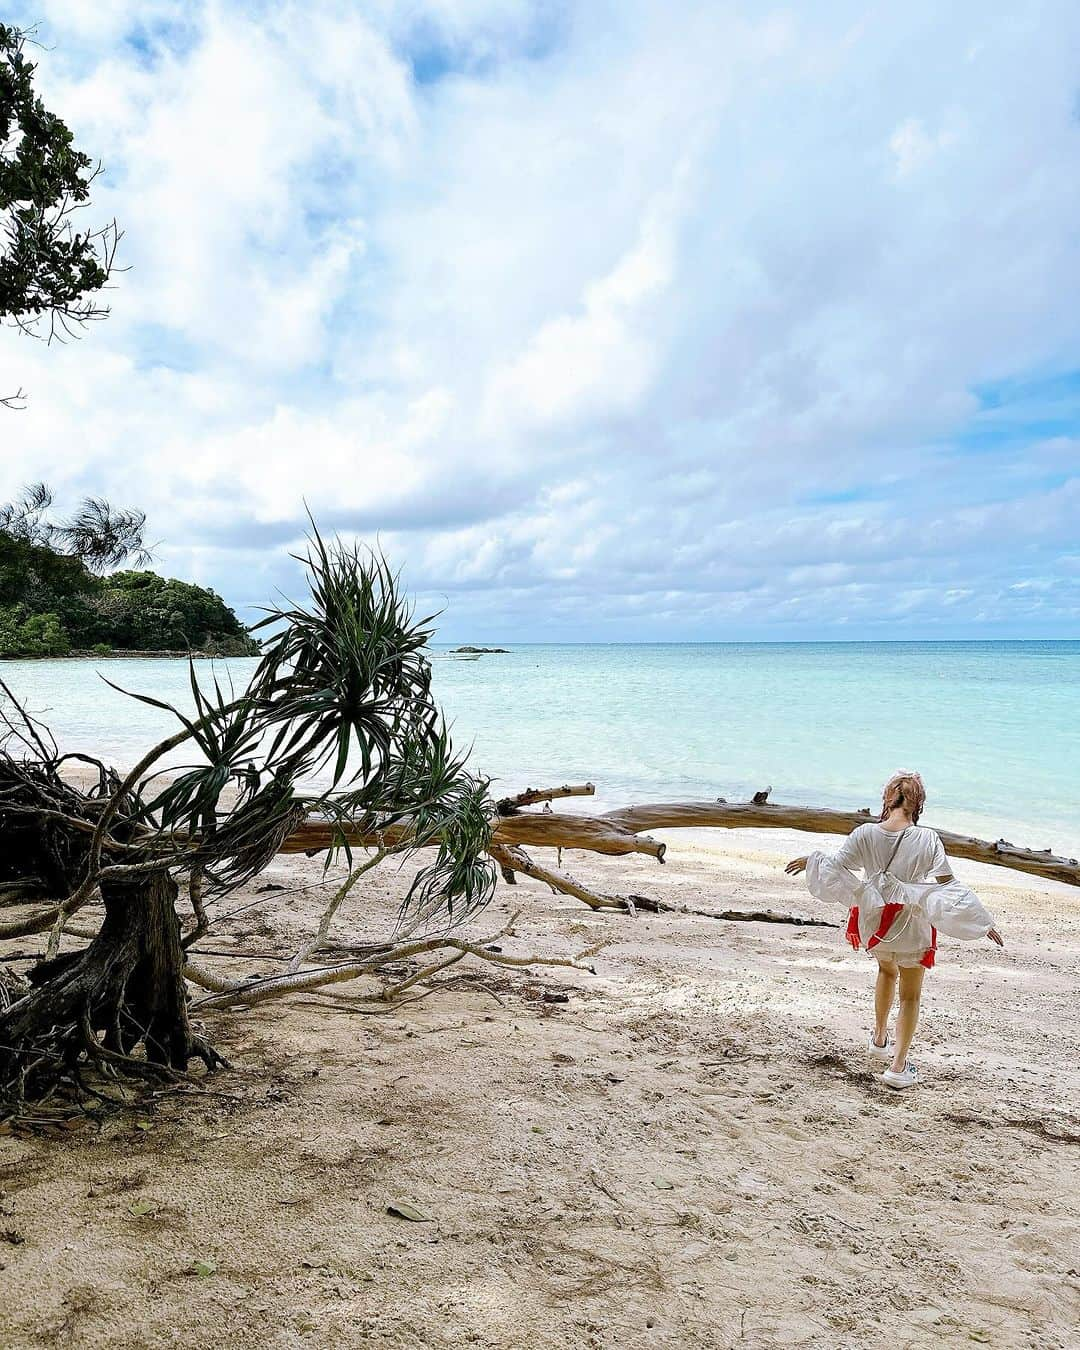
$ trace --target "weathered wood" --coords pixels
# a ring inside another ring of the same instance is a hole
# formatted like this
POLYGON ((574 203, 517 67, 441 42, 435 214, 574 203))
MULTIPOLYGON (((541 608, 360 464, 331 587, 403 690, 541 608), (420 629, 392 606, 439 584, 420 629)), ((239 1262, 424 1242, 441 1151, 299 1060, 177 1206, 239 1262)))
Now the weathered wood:
POLYGON ((491 855, 499 864, 503 871, 504 878, 511 882, 513 873, 518 872, 544 883, 554 891, 564 893, 582 901, 593 909, 613 909, 625 911, 634 908, 632 898, 595 892, 577 882, 574 878, 559 869, 546 867, 537 863, 522 849, 513 845, 493 844, 490 850, 491 855))
MULTIPOLYGON (((493 845, 578 849, 613 856, 641 853, 663 861, 666 845, 644 831, 690 828, 753 829, 781 828, 808 833, 844 835, 873 818, 868 812, 758 802, 736 803, 707 801, 634 805, 598 815, 522 811, 496 820, 492 836, 493 845)), ((1077 860, 1018 846, 1004 840, 992 842, 941 830, 940 836, 950 856, 1011 869, 1080 887, 1080 864, 1077 860)), ((310 819, 302 823, 283 843, 282 853, 317 852, 331 846, 334 831, 326 822, 310 819)), ((378 839, 358 831, 349 833, 349 843, 362 846, 376 846, 378 839)), ((591 795, 586 790, 576 794, 553 788, 552 795, 591 795)))
POLYGON ((342 843, 361 848, 395 847, 410 836, 408 825, 400 824, 378 832, 366 831, 355 826, 342 827, 318 817, 309 816, 291 831, 285 838, 278 849, 278 854, 318 853, 342 843))
POLYGON ((499 820, 493 832, 493 843, 584 850, 612 856, 641 853, 663 862, 667 845, 607 815, 593 816, 544 811, 540 812, 526 812, 499 820))
POLYGON ((569 895, 582 901, 594 910, 616 910, 632 913, 638 910, 659 915, 677 914, 741 922, 761 922, 801 926, 840 927, 832 921, 772 911, 708 910, 670 903, 639 894, 615 895, 592 891, 561 870, 539 865, 520 847, 493 844, 490 851, 510 881, 515 871, 546 884, 554 891, 569 895))
MULTIPOLYGON (((619 809, 601 817, 620 830, 691 828, 782 828, 804 832, 845 835, 874 818, 867 812, 851 812, 832 809, 765 803, 705 802, 647 804, 619 809)), ((944 830, 937 830, 947 853, 952 857, 1009 868, 1080 887, 1080 864, 1077 859, 1054 855, 1051 851, 1022 848, 1004 840, 991 842, 944 830)), ((585 846, 566 843, 564 847, 585 846)))
POLYGON ((499 816, 507 816, 513 814, 522 807, 553 800, 579 796, 591 796, 595 794, 595 785, 590 783, 575 785, 566 784, 555 787, 541 789, 529 788, 522 792, 499 800, 496 805, 499 816))
MULTIPOLYGON (((545 846, 555 848, 578 848, 606 855, 645 854, 663 861, 666 845, 602 816, 576 815, 544 811, 522 813, 499 818, 493 827, 492 842, 497 844, 545 846)), ((377 847, 381 839, 394 845, 407 835, 407 826, 396 826, 382 834, 347 827, 343 828, 310 816, 290 833, 279 849, 279 853, 319 852, 331 847, 336 840, 343 840, 356 847, 377 847)))

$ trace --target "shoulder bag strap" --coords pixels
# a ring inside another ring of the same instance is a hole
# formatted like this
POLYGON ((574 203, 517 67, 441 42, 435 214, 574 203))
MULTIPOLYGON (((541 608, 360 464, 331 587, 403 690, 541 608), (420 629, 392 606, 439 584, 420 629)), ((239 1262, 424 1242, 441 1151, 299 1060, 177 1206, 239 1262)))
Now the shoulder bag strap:
POLYGON ((887 863, 885 868, 882 869, 883 873, 888 874, 897 854, 909 827, 905 827, 905 829, 901 831, 887 863))

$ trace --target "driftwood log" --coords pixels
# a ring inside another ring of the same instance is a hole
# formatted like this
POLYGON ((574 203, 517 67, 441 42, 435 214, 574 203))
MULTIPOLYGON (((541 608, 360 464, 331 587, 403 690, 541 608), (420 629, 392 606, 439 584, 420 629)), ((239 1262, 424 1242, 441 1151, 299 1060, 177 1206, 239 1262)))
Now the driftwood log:
MULTIPOLYGON (((780 828, 818 834, 845 835, 873 818, 869 812, 769 803, 769 788, 756 793, 750 802, 709 801, 647 804, 622 808, 595 816, 550 810, 551 800, 595 794, 593 783, 532 790, 500 800, 489 852, 498 863, 505 880, 511 883, 519 872, 598 909, 633 910, 640 907, 656 911, 673 908, 638 896, 610 895, 591 891, 559 868, 536 863, 524 849, 531 847, 581 850, 612 856, 640 853, 664 862, 666 845, 646 831, 686 828, 780 828), (545 809, 537 811, 522 809, 545 802, 545 809)), ((940 836, 949 856, 1011 869, 1080 887, 1080 863, 1075 859, 1054 855, 1051 851, 1022 848, 1002 839, 992 842, 941 830, 940 836)), ((316 853, 329 847, 340 834, 340 826, 309 817, 290 833, 281 846, 281 853, 316 853)), ((345 831, 350 844, 373 847, 379 842, 358 829, 345 831)), ((760 916, 788 922, 797 922, 794 916, 760 916)))

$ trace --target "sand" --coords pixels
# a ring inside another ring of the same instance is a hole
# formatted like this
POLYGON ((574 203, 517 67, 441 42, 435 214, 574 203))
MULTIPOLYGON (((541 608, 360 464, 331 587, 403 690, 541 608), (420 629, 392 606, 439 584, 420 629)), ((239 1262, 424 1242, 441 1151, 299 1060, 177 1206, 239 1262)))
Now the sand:
MULTIPOLYGON (((20 1347, 512 1347, 1076 1345, 1080 1339, 1079 1068, 1075 1041, 1080 894, 1013 874, 960 863, 957 870, 996 910, 1009 946, 946 944, 929 982, 916 1058, 924 1080, 914 1093, 893 1094, 876 1080, 864 1057, 872 973, 835 930, 669 917, 597 915, 528 881, 507 889, 470 931, 489 934, 522 908, 506 950, 568 955, 603 939, 595 977, 566 970, 516 974, 484 968, 423 1000, 379 1016, 304 996, 203 1020, 235 1067, 209 1081, 217 1096, 178 1095, 106 1124, 54 1138, 0 1137, 0 1345, 20 1347), (416 1223, 386 1211, 405 1201, 430 1220, 416 1223)), ((670 837, 669 865, 567 854, 566 866, 604 889, 646 892, 700 906, 824 913, 778 865, 807 840, 751 832, 670 837)), ((229 921, 214 947, 285 948, 317 900, 285 890, 229 921)), ((391 871, 375 876, 336 925, 340 941, 366 940, 388 931, 402 880, 391 871)), ((260 880, 290 887, 318 876, 317 861, 282 859, 260 880)))

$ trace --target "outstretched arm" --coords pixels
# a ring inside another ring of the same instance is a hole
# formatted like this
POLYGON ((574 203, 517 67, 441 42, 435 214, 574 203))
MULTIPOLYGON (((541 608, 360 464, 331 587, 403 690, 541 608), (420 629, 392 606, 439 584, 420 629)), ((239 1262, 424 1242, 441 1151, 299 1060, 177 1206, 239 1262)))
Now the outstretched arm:
POLYGON ((835 856, 819 851, 792 859, 785 867, 786 873, 793 876, 805 872, 807 888, 816 899, 835 903, 847 908, 856 903, 859 884, 853 870, 860 865, 849 836, 835 856))
POLYGON ((836 854, 831 856, 820 853, 799 856, 788 862, 785 867, 785 872, 790 875, 798 875, 806 870, 811 857, 829 857, 829 861, 845 869, 850 872, 860 867, 858 852, 854 842, 854 830, 843 842, 836 854))

